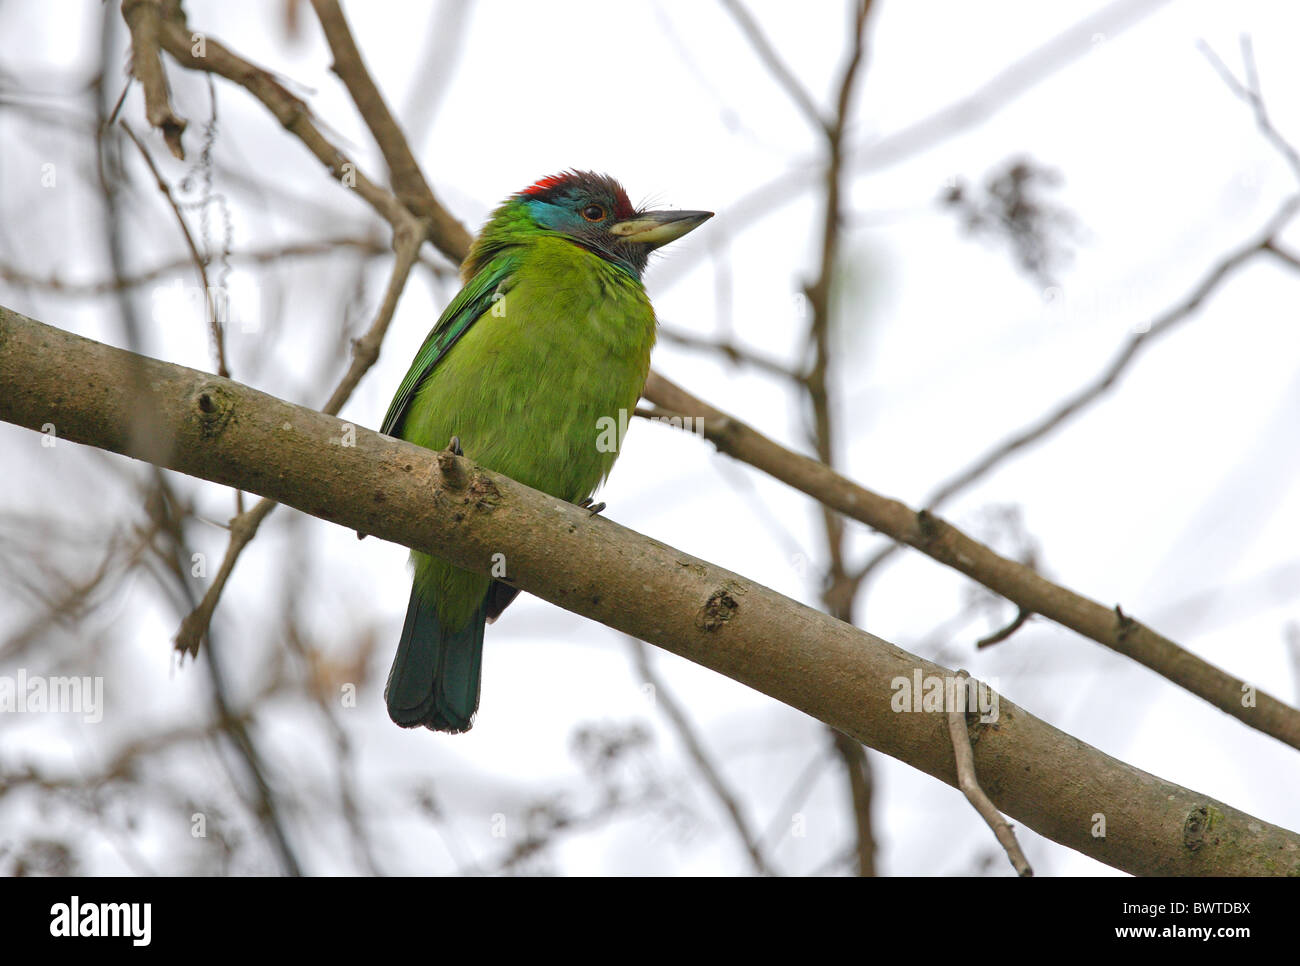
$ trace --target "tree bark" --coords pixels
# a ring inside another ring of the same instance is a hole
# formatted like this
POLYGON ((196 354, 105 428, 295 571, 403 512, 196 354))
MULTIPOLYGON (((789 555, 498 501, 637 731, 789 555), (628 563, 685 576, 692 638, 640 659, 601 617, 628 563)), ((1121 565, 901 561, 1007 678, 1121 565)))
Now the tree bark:
MULTIPOLYGON (((327 521, 446 558, 457 565, 488 573, 495 554, 504 554, 508 581, 548 601, 681 655, 780 700, 955 787, 957 778, 945 712, 896 711, 899 681, 956 679, 953 672, 728 571, 455 457, 395 440, 215 376, 109 347, 0 308, 0 419, 50 435, 139 458, 176 471, 260 494, 327 521)), ((1120 762, 1058 730, 999 696, 996 721, 971 726, 979 782, 999 809, 1047 837, 1135 875, 1300 875, 1300 836, 1120 762)))

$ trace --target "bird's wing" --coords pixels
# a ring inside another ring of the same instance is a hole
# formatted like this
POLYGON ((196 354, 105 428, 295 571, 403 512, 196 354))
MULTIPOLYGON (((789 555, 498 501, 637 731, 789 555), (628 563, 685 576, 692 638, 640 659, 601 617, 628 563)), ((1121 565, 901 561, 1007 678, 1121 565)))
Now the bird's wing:
POLYGON ((427 337, 393 398, 380 430, 383 434, 397 436, 409 406, 421 384, 434 370, 452 347, 478 319, 488 311, 496 300, 508 291, 515 266, 515 259, 508 253, 493 259, 471 278, 449 304, 427 337))

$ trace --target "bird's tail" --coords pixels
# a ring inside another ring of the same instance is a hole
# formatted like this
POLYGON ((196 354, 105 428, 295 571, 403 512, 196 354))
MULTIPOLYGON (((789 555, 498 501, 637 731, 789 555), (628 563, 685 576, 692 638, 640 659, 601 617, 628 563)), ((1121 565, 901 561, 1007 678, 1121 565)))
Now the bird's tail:
POLYGON ((454 733, 469 731, 479 700, 486 603, 480 606, 465 626, 454 632, 447 631, 439 622, 432 602, 421 595, 417 586, 413 586, 404 626, 385 692, 388 711, 392 720, 402 727, 426 727, 432 730, 454 733))

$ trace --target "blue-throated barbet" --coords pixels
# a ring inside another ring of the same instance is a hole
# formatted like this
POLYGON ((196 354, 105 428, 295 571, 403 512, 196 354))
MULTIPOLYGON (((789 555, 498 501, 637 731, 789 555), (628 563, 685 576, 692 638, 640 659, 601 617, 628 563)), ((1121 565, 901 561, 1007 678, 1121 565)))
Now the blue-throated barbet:
MULTIPOLYGON (((586 502, 610 472, 619 447, 599 444, 603 425, 625 426, 647 377, 657 321, 641 279, 651 251, 704 223, 712 212, 636 210, 617 181, 594 173, 572 171, 543 179, 513 195, 492 214, 462 264, 463 285, 427 337, 389 407, 381 431, 432 449, 446 448, 455 437, 466 458, 570 503, 586 502)), ((510 584, 413 552, 414 581, 403 630, 385 692, 389 714, 398 725, 452 732, 469 730, 478 705, 484 628, 518 593, 510 584)))

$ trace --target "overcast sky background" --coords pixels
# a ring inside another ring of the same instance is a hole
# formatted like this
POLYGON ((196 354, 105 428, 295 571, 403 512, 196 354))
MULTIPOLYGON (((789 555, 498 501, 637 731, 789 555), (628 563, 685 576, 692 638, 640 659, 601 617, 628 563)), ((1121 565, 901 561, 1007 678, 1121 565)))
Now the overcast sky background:
MULTIPOLYGON (((1292 3, 1167 3, 1119 35, 1090 37, 1086 52, 979 125, 899 164, 852 178, 835 359, 842 471, 870 488, 918 507, 935 486, 1094 377, 1134 330, 1183 297, 1224 254, 1252 237, 1298 185, 1196 45, 1203 40, 1240 74, 1239 36, 1252 37, 1265 99, 1279 129, 1300 144, 1299 8, 1292 3), (970 238, 937 200, 954 177, 973 184, 1018 155, 1060 172, 1053 200, 1078 218, 1073 253, 1050 287, 1018 271, 1005 244, 970 238)), ((445 3, 346 4, 361 51, 390 103, 418 134, 412 143, 439 198, 473 231, 506 194, 567 166, 613 173, 636 200, 718 213, 654 262, 646 282, 664 325, 705 335, 721 332, 794 365, 806 325, 796 291, 816 271, 819 198, 797 187, 762 219, 741 218, 749 191, 817 159, 815 135, 718 3, 657 2, 473 3, 458 50, 439 48, 433 26, 455 21, 445 3)), ((980 536, 994 507, 1017 506, 1049 577, 1144 620, 1211 662, 1292 703, 1300 686, 1285 627, 1299 620, 1300 276, 1262 258, 1241 269, 1194 317, 1152 346, 1102 402, 965 493, 943 515, 980 536)), ((454 861, 493 855, 490 822, 551 791, 581 798, 584 782, 568 738, 579 723, 644 721, 655 733, 662 779, 697 803, 696 820, 637 815, 565 840, 556 869, 571 874, 745 872, 744 857, 673 733, 648 700, 616 633, 525 595, 488 631, 480 713, 472 732, 455 738, 395 729, 383 711, 382 686, 410 592, 405 550, 281 509, 240 561, 215 622, 246 694, 278 642, 278 595, 297 574, 311 583, 301 617, 316 647, 343 652, 365 628, 377 639, 371 677, 347 719, 381 864, 389 872, 452 871, 454 861), (428 781, 453 814, 454 836, 440 835, 410 805, 412 788, 428 781)), ((1013 615, 1010 605, 953 628, 971 582, 912 552, 897 556, 860 600, 859 624, 902 647, 967 669, 1046 721, 1124 761, 1286 827, 1300 829, 1300 777, 1292 751, 1097 644, 1039 619, 999 646, 976 654, 973 642, 1013 615)), ((815 605, 821 522, 812 501, 668 428, 636 423, 602 498, 615 521, 815 605)), ((1092 2, 878 2, 853 112, 852 143, 865 146, 960 98, 1103 5, 1092 2)), ((128 583, 69 637, 104 641, 108 714, 96 727, 68 717, 0 720, 0 761, 84 767, 130 736, 190 720, 207 680, 169 658, 175 615, 143 581, 128 583)), ((383 230, 244 90, 218 82, 217 190, 230 192, 233 247, 383 230), (240 176, 275 188, 252 204, 240 176)), ((97 210, 71 174, 54 190, 39 186, 42 163, 85 172, 84 99, 61 126, 2 111, 0 259, 73 281, 105 277, 107 263, 84 213, 97 210)), ((785 794, 828 739, 817 721, 670 654, 654 652, 657 670, 691 713, 759 829, 783 827, 785 794)), ((227 344, 234 378, 297 402, 320 405, 333 387, 318 374, 339 348, 338 305, 352 293, 327 260, 287 264, 281 312, 248 270, 232 273, 235 318, 227 344)), ((292 83, 369 175, 383 176, 382 162, 339 82, 310 9, 297 38, 286 37, 278 3, 188 1, 189 23, 292 83)), ((969 874, 996 845, 957 791, 874 752, 876 829, 884 874, 969 874)), ((138 512, 105 459, 69 443, 43 450, 35 433, 0 424, 0 509, 8 520, 55 515, 49 539, 74 541, 84 517, 138 512)), ((4 75, 65 104, 99 62, 99 3, 0 3, 4 75)), ((770 377, 664 341, 653 362, 666 376, 795 448, 806 451, 799 398, 770 377)), ((828 109, 846 38, 845 4, 753 2, 748 6, 806 88, 828 109)), ((453 287, 419 272, 407 289, 380 358, 341 415, 372 429, 453 287)), ((784 838, 772 854, 783 872, 817 871, 848 840, 847 784, 831 764, 801 807, 808 835, 784 838)), ((329 746, 304 739, 305 705, 266 708, 259 731, 279 781, 294 789, 329 788, 329 746)), ((159 285, 138 295, 151 320, 143 352, 197 368, 212 368, 202 313, 159 285)), ((85 335, 122 345, 115 318, 93 305, 0 283, 5 305, 85 335)), ((182 253, 173 218, 132 155, 140 269, 182 253)), ((1038 874, 1109 874, 1112 870, 1017 827, 1038 874)), ((341 828, 305 826, 298 843, 311 872, 351 871, 341 828)), ((210 109, 205 80, 167 64, 193 152, 210 109)), ((36 815, 12 798, 0 804, 6 822, 78 836, 67 815, 36 815)), ((169 860, 151 822, 187 821, 162 811, 140 819, 133 845, 165 872, 169 860)), ((0 641, 22 621, 21 563, 9 555, 0 641)), ((90 872, 132 872, 113 842, 84 832, 90 872)), ((378 305, 390 261, 371 262, 358 324, 378 305)), ((230 492, 194 484, 207 518, 229 518, 230 492)), ((215 527, 191 533, 216 568, 226 535, 215 527)), ((153 133, 149 143, 169 179, 184 176, 153 133)), ((122 115, 143 132, 143 98, 133 89, 122 115)), ((855 554, 866 557, 881 541, 854 525, 855 554)), ((190 762, 199 789, 212 764, 190 762)), ((986 871, 1012 872, 996 854, 986 871)))

